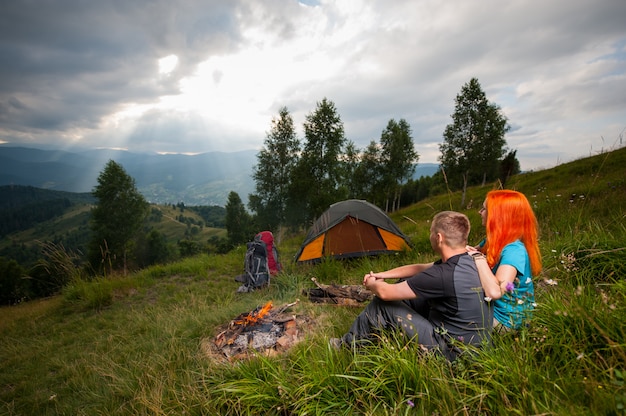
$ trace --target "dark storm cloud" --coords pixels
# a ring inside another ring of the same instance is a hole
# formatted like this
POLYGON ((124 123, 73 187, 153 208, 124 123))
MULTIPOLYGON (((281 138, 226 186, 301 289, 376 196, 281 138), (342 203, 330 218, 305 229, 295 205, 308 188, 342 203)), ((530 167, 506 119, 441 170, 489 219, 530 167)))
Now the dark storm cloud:
POLYGON ((261 147, 271 120, 281 106, 288 106, 298 127, 324 96, 334 102, 344 123, 347 136, 361 148, 379 138, 389 119, 405 118, 412 127, 414 140, 422 161, 435 162, 442 133, 454 109, 454 100, 463 85, 477 76, 489 99, 499 105, 514 126, 507 138, 510 147, 517 148, 522 164, 546 164, 539 159, 564 160, 588 150, 590 141, 619 134, 626 125, 626 30, 623 25, 626 3, 622 0, 548 2, 536 0, 432 1, 385 1, 277 0, 258 1, 140 0, 5 0, 0 15, 0 140, 13 144, 76 144, 174 152, 228 151, 261 147), (159 59, 175 54, 179 62, 171 73, 159 74, 159 59), (209 66, 200 79, 202 65, 209 66))
POLYGON ((230 3, 218 2, 98 1, 60 1, 6 1, 3 6, 0 28, 0 117, 3 127, 27 132, 31 130, 64 130, 73 126, 95 127, 103 115, 109 114, 120 104, 150 102, 161 96, 178 92, 176 81, 194 69, 195 65, 209 54, 223 52, 236 47, 238 27, 232 16, 230 3), (180 67, 173 76, 158 79, 157 59, 176 52, 180 60, 180 67))

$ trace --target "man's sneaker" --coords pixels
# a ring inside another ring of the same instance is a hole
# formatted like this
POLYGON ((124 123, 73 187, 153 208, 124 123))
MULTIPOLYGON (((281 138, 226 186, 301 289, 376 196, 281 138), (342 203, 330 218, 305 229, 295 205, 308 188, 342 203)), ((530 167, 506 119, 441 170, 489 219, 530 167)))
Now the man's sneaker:
POLYGON ((337 351, 341 349, 342 345, 342 340, 339 338, 330 338, 329 341, 329 345, 332 349, 337 350, 337 351))

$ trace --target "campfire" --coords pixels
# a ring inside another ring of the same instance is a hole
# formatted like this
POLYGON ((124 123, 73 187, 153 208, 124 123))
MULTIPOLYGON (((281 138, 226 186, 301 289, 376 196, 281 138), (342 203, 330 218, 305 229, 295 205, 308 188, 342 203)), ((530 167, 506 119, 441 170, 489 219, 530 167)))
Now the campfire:
POLYGON ((251 353, 259 352, 269 354, 285 351, 299 341, 302 337, 301 327, 309 321, 305 318, 286 313, 288 309, 297 304, 298 301, 275 308, 270 300, 264 305, 246 313, 241 314, 230 322, 227 327, 216 336, 213 341, 214 347, 229 360, 244 358, 251 353))

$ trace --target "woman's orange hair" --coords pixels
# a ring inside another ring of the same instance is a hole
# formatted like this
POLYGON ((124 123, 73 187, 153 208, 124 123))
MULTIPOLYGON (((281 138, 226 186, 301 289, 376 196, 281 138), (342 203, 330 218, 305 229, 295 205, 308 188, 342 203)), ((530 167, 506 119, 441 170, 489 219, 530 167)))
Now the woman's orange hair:
POLYGON ((538 224, 534 213, 526 197, 520 192, 509 190, 494 190, 487 193, 485 205, 487 210, 486 231, 486 241, 483 250, 491 267, 497 264, 504 246, 519 239, 524 245, 529 255, 532 275, 537 276, 542 269, 541 256, 538 244, 538 224))

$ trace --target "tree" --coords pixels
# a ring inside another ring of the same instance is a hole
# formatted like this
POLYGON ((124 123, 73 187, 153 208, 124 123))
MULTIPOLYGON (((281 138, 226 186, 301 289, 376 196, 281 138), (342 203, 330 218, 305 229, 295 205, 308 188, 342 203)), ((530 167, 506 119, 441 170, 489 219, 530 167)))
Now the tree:
POLYGON ((380 156, 381 150, 379 145, 376 141, 372 140, 362 154, 359 163, 356 167, 350 182, 353 190, 350 196, 357 199, 364 199, 376 205, 383 202, 385 193, 383 183, 381 163, 380 156))
POLYGON ((347 196, 347 190, 343 185, 345 171, 342 166, 346 150, 347 140, 344 134, 344 127, 335 107, 334 103, 324 98, 321 102, 318 102, 316 110, 308 115, 304 124, 305 143, 302 155, 294 172, 289 201, 293 219, 300 223, 309 221, 317 216, 327 209, 330 204, 343 199, 347 196))
POLYGON ((232 191, 228 194, 228 199, 226 207, 226 226, 229 244, 233 247, 245 243, 250 240, 253 234, 252 227, 252 217, 247 213, 240 197, 236 192, 232 191))
POLYGON ((501 112, 498 106, 489 102, 477 79, 473 78, 463 86, 455 101, 455 111, 452 117, 452 123, 446 126, 444 133, 444 141, 440 146, 441 154, 439 158, 446 175, 453 187, 457 186, 463 190, 461 205, 465 205, 466 186, 497 179, 499 162, 505 152, 504 148, 506 144, 504 137, 509 128, 506 117, 501 112))
POLYGON ((256 213, 257 221, 262 228, 272 229, 285 223, 289 185, 299 156, 300 144, 296 136, 293 119, 285 106, 279 110, 279 117, 272 119, 272 127, 266 138, 264 146, 257 156, 258 162, 253 171, 253 177, 255 181, 255 194, 249 196, 249 208, 256 213))
POLYGON ((356 180, 356 173, 360 165, 362 156, 359 150, 351 140, 346 147, 346 151, 344 156, 343 167, 344 170, 343 175, 346 179, 345 186, 347 189, 347 194, 348 198, 359 198, 361 194, 361 185, 356 180))
POLYGON ((29 290, 27 286, 28 281, 24 278, 26 274, 25 270, 13 259, 8 259, 0 256, 0 305, 7 305, 16 303, 28 297, 29 290))
POLYGON ((389 203, 391 199, 391 212, 399 208, 401 189, 403 184, 411 178, 415 170, 415 165, 419 159, 419 155, 415 150, 410 127, 404 118, 397 122, 392 118, 381 135, 381 151, 380 158, 383 181, 386 191, 385 210, 389 212, 389 203))
POLYGON ((168 262, 172 258, 172 254, 167 242, 167 236, 152 228, 147 234, 143 234, 139 237, 137 246, 136 247, 136 255, 138 263, 140 267, 145 267, 156 264, 160 264, 168 262))
POLYGON ((500 163, 500 174, 499 178, 503 186, 505 185, 509 177, 516 174, 520 173, 520 166, 519 162, 516 157, 517 150, 510 150, 500 163))
POLYGON ((134 179, 127 174, 122 166, 110 159, 97 179, 98 183, 92 192, 98 201, 92 212, 91 223, 92 237, 89 247, 89 259, 95 270, 117 269, 122 267, 125 275, 127 268, 128 255, 134 239, 149 211, 149 205, 136 188, 134 179))

